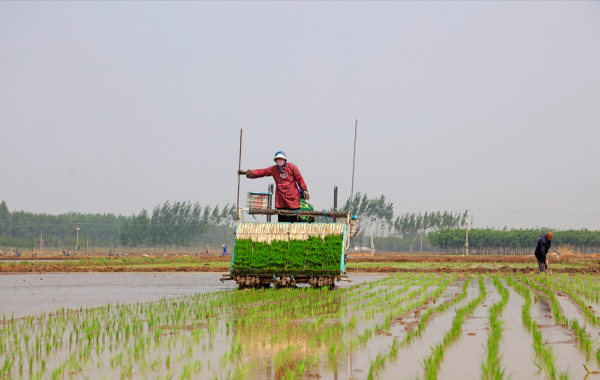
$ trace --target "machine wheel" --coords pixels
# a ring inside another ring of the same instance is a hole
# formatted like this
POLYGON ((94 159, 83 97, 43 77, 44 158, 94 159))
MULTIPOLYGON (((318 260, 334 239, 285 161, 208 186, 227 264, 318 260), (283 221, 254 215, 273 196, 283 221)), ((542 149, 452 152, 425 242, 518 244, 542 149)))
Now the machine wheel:
POLYGON ((285 288, 290 287, 294 288, 297 287, 296 284, 295 280, 292 275, 291 277, 283 276, 285 277, 278 277, 276 278, 276 282, 275 284, 276 288, 285 288))
POLYGON ((259 277, 255 276, 238 276, 235 280, 238 285, 240 290, 252 288, 257 288, 261 286, 259 277))
POLYGON ((313 288, 315 289, 319 289, 325 286, 327 286, 332 291, 335 287, 335 279, 334 277, 326 276, 321 276, 317 277, 311 277, 309 281, 309 285, 313 288))

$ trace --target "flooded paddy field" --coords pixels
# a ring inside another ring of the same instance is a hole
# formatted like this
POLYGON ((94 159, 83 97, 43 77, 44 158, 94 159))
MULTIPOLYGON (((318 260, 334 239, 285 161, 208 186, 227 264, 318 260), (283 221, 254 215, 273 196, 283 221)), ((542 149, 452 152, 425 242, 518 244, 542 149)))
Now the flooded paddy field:
MULTIPOLYGON (((151 301, 186 295, 235 289, 236 285, 233 281, 220 282, 221 274, 205 273, 170 273, 157 274, 141 273, 57 273, 8 275, 0 276, 0 316, 19 318, 43 312, 50 312, 60 308, 74 308, 101 306, 107 304, 125 303, 151 301)), ((338 283, 338 287, 346 287, 355 284, 382 278, 385 276, 364 274, 366 275, 351 275, 352 283, 342 282, 338 283)))
POLYGON ((592 379, 600 376, 587 371, 597 371, 600 365, 600 321, 596 314, 600 289, 600 279, 597 275, 527 274, 506 272, 470 273, 424 271, 395 273, 384 275, 350 275, 354 282, 342 284, 334 290, 301 288, 249 290, 236 290, 231 282, 221 283, 217 273, 63 273, 25 274, 0 276, 0 378, 71 379, 164 379, 504 379, 592 379))

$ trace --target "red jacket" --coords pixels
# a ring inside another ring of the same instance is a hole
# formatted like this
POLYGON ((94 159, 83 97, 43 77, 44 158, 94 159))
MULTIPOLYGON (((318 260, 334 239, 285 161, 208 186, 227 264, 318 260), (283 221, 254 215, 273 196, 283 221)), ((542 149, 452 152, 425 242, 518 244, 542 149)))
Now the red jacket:
POLYGON ((307 191, 307 187, 298 169, 294 164, 288 162, 282 168, 285 173, 281 172, 277 164, 265 169, 251 170, 252 174, 249 178, 259 178, 267 176, 272 176, 276 184, 275 199, 275 208, 278 209, 286 208, 293 209, 300 209, 300 196, 298 188, 299 186, 303 191, 307 191))

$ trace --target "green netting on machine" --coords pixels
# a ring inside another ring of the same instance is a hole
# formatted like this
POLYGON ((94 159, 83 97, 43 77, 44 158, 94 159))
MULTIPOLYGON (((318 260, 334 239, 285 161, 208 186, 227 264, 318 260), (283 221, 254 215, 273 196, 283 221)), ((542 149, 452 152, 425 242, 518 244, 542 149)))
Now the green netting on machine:
POLYGON ((306 270, 307 274, 319 272, 323 270, 323 262, 324 246, 321 237, 310 236, 306 242, 305 240, 306 248, 306 270))
POLYGON ((236 239, 234 247, 234 259, 233 266, 235 270, 239 273, 246 273, 250 271, 252 262, 251 260, 252 256, 252 239, 236 239))
POLYGON ((341 262, 343 239, 343 235, 330 235, 324 237, 324 243, 323 270, 332 271, 339 270, 341 262))
POLYGON ((305 271, 306 249, 306 241, 300 240, 291 240, 289 243, 289 252, 287 260, 287 272, 294 274, 301 274, 305 271))
POLYGON ((265 242, 255 242, 254 245, 254 251, 252 257, 252 268, 253 272, 260 273, 269 273, 269 263, 270 245, 265 242))
POLYGON ((311 236, 306 240, 274 241, 270 244, 265 242, 254 242, 250 239, 237 239, 235 243, 235 252, 233 266, 233 274, 308 274, 333 274, 340 271, 343 248, 343 235, 327 235, 324 239, 318 236, 311 236))
POLYGON ((286 271, 287 258, 288 254, 288 241, 272 241, 271 246, 269 258, 269 269, 273 272, 277 272, 282 273, 286 271))

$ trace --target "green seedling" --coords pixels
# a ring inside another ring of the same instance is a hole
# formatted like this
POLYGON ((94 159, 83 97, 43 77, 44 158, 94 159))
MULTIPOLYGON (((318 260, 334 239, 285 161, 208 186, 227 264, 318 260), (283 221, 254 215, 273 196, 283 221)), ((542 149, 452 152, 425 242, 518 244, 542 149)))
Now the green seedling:
POLYGON ((600 374, 600 372, 598 371, 594 371, 590 370, 588 366, 585 364, 583 364, 584 367, 588 374, 600 374))

